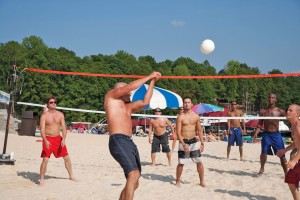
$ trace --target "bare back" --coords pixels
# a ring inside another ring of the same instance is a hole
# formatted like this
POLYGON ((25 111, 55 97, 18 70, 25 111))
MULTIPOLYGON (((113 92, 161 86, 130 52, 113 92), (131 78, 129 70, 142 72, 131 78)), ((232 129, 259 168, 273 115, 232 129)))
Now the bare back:
POLYGON ((105 102, 104 106, 106 111, 106 115, 108 124, 108 129, 110 134, 114 134, 118 133, 125 134, 129 136, 133 135, 132 134, 131 117, 132 111, 131 109, 132 103, 125 103, 123 100, 110 97, 109 93, 108 93, 105 98, 105 102))

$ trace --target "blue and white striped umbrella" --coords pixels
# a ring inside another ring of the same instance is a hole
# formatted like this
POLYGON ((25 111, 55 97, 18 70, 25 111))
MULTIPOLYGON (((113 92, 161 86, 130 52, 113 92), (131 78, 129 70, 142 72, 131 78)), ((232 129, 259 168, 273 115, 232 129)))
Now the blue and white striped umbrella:
MULTIPOLYGON (((173 92, 157 87, 154 87, 153 94, 149 104, 142 110, 145 110, 158 108, 162 109, 169 108, 174 109, 178 108, 183 105, 183 101, 181 97, 177 94, 173 92)), ((147 90, 149 86, 148 84, 143 84, 142 86, 133 91, 132 92, 130 100, 133 102, 140 100, 143 100, 147 90)))

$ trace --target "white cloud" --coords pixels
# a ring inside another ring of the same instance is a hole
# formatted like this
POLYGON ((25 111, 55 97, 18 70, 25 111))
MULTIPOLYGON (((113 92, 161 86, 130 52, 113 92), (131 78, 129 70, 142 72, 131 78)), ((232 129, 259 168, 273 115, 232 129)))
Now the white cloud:
POLYGON ((180 20, 173 20, 172 22, 171 20, 171 25, 175 27, 184 27, 185 26, 185 22, 180 20))

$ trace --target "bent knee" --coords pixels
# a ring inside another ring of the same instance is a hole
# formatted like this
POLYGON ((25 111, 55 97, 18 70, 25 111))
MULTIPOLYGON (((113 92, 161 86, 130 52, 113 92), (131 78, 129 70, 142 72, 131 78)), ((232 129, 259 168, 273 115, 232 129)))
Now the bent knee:
POLYGON ((132 178, 137 179, 140 177, 140 171, 138 170, 133 170, 128 174, 128 178, 132 178))

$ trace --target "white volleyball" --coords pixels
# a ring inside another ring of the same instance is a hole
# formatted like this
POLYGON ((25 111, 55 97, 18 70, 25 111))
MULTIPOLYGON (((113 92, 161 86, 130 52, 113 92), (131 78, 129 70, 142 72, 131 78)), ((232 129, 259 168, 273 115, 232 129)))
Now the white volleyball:
POLYGON ((215 45, 213 41, 209 39, 207 39, 203 41, 202 42, 200 46, 200 51, 204 54, 209 54, 213 52, 215 48, 215 45))

